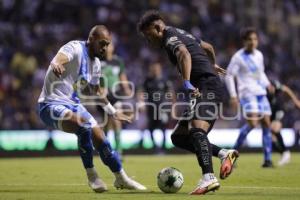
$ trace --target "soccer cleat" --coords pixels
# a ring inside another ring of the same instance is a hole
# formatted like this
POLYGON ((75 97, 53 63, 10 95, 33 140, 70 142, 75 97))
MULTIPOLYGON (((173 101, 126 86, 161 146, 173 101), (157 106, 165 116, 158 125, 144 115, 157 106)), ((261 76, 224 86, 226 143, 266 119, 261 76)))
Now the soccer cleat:
POLYGON ((220 176, 221 179, 224 179, 228 177, 231 173, 234 167, 235 161, 236 163, 238 156, 239 158, 239 152, 236 150, 228 150, 227 153, 226 157, 223 158, 225 159, 221 159, 220 176))
POLYGON ((101 193, 107 191, 107 187, 105 183, 99 178, 96 172, 92 172, 94 173, 87 173, 88 180, 88 184, 92 190, 96 192, 97 193, 101 193))
POLYGON ((291 158, 291 154, 290 151, 284 151, 281 158, 278 163, 279 166, 282 166, 289 163, 291 158))
POLYGON ((273 161, 267 160, 263 163, 262 167, 265 168, 273 168, 274 166, 272 162, 273 161))
POLYGON ((117 189, 121 189, 138 190, 146 190, 147 188, 141 184, 126 176, 127 177, 124 176, 120 177, 119 177, 115 180, 114 185, 117 189))
POLYGON ((209 180, 203 180, 205 179, 200 180, 197 186, 190 194, 191 195, 203 195, 211 191, 214 191, 219 189, 220 187, 220 185, 217 179, 214 177, 213 179, 209 180))

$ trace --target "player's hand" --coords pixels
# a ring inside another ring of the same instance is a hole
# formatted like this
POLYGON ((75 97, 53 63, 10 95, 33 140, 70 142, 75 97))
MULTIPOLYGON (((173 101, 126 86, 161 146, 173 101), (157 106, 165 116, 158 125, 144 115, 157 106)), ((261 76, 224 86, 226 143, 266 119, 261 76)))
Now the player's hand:
POLYGON ((131 123, 133 119, 133 115, 125 115, 122 111, 118 110, 117 111, 113 116, 113 118, 117 120, 122 121, 129 123, 131 123))
POLYGON ((201 95, 198 88, 196 88, 191 84, 189 80, 185 80, 184 83, 184 89, 186 89, 189 93, 190 95, 191 93, 191 98, 196 98, 200 96, 201 95))
POLYGON ((231 97, 230 99, 230 103, 231 107, 235 110, 233 111, 236 111, 238 110, 239 102, 239 101, 237 97, 231 97))
POLYGON ((56 64, 58 63, 51 62, 50 65, 52 68, 53 73, 54 73, 59 79, 64 71, 65 71, 65 67, 61 64, 56 64))
POLYGON ((226 75, 226 70, 219 66, 220 65, 214 64, 214 68, 218 75, 222 75, 222 76, 226 75))

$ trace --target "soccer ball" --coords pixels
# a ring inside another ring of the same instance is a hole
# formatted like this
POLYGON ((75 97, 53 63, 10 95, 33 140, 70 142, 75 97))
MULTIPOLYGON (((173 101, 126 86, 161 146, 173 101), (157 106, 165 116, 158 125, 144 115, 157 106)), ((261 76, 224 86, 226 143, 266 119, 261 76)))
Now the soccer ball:
POLYGON ((165 193, 175 193, 179 191, 183 185, 184 181, 182 173, 177 169, 172 167, 162 169, 158 174, 157 179, 157 184, 161 191, 165 193))

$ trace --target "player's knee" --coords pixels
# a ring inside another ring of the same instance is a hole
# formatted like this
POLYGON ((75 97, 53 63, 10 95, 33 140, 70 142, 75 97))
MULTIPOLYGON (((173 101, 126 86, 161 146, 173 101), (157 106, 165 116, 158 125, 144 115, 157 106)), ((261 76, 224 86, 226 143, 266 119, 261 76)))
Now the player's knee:
POLYGON ((271 125, 271 123, 269 119, 263 119, 262 122, 261 122, 263 127, 270 127, 271 125))
POLYGON ((251 128, 254 128, 258 126, 259 121, 257 120, 249 120, 248 123, 251 128))
POLYGON ((207 133, 204 129, 198 128, 191 128, 189 132, 190 132, 191 137, 195 139, 196 138, 200 138, 207 137, 207 135, 206 137, 207 133))
POLYGON ((174 146, 178 147, 179 145, 180 140, 179 135, 175 134, 172 134, 171 136, 171 140, 174 146))
POLYGON ((282 126, 281 122, 277 121, 275 121, 271 123, 271 128, 272 132, 276 133, 280 132, 280 131, 282 127, 282 126))
POLYGON ((106 139, 106 137, 103 131, 100 127, 96 126, 97 127, 93 127, 91 130, 92 134, 92 140, 95 147, 95 148, 99 148, 97 147, 100 146, 106 139))

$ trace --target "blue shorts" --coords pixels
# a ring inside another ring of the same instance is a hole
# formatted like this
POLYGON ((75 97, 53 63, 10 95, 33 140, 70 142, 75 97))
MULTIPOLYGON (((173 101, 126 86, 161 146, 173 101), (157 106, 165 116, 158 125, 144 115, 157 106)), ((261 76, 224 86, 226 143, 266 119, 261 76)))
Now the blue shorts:
POLYGON ((81 125, 83 127, 91 128, 96 126, 98 124, 97 123, 93 116, 88 112, 84 106, 80 104, 68 105, 57 104, 47 103, 39 103, 39 115, 42 121, 48 126, 53 128, 58 129, 63 131, 62 126, 62 121, 65 120, 64 118, 67 112, 71 111, 75 113, 80 117, 84 118, 86 122, 81 125))
POLYGON ((264 95, 261 95, 257 96, 251 96, 243 98, 240 99, 240 101, 243 111, 244 112, 248 114, 249 113, 256 113, 266 115, 270 115, 272 114, 270 104, 266 96, 264 95))

